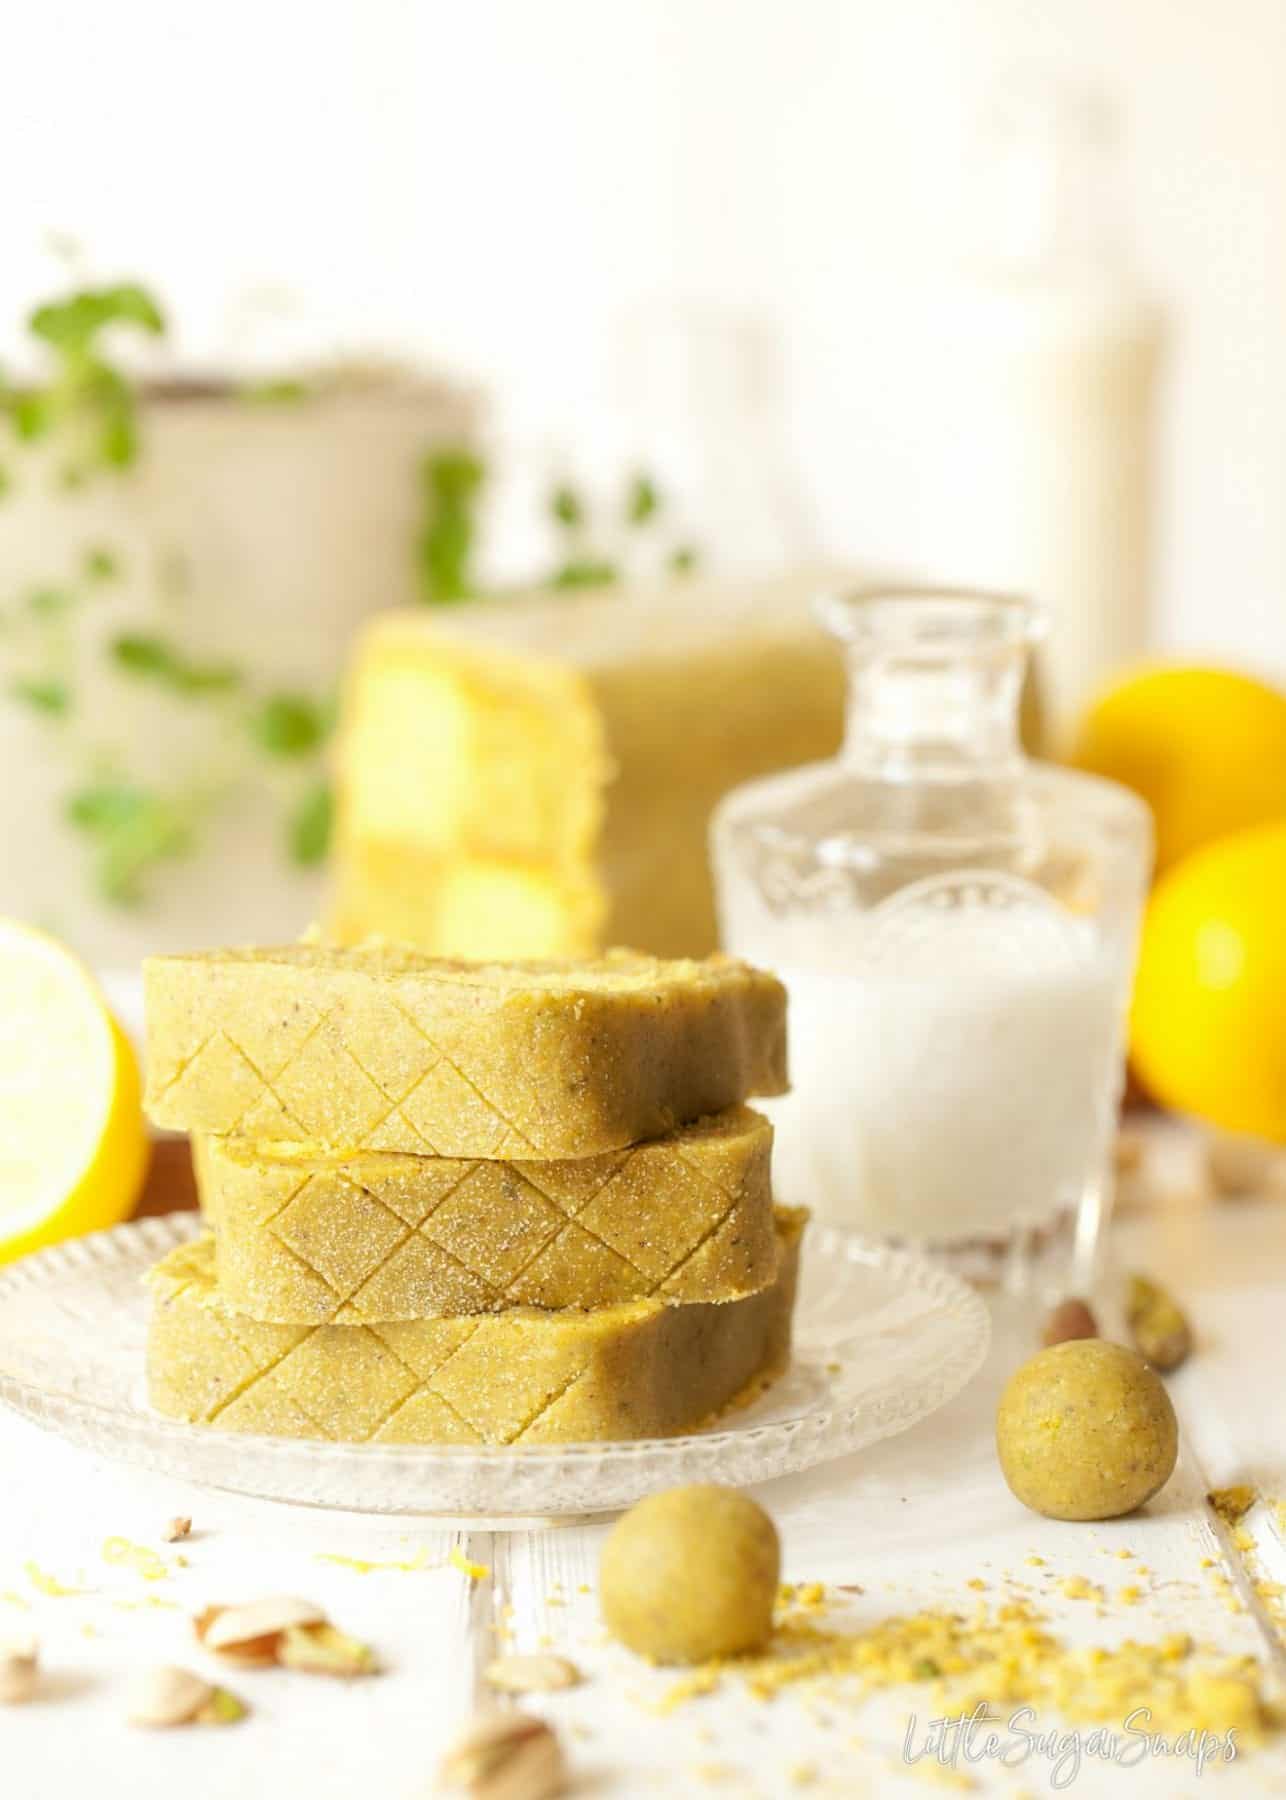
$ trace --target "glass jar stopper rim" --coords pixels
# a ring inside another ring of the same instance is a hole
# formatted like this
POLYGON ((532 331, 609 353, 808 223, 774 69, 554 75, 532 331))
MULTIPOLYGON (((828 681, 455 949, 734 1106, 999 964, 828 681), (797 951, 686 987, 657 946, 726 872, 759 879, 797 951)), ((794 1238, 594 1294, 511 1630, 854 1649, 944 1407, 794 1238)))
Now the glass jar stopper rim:
POLYGON ((1025 649, 1045 635, 1046 619, 1042 609, 1022 593, 931 585, 879 584, 825 592, 815 601, 816 613, 824 627, 846 644, 908 657, 937 659, 954 654, 1025 649))

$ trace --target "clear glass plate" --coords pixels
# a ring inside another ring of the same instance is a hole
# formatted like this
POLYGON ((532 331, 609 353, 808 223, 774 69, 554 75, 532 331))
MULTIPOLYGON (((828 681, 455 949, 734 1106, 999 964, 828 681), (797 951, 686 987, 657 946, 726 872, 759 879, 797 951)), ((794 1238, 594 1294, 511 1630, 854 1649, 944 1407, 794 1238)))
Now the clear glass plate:
POLYGON ((94 1451, 188 1480, 263 1498, 367 1512, 484 1516, 492 1523, 610 1511, 670 1485, 714 1479, 740 1486, 799 1471, 909 1428, 955 1396, 983 1362, 991 1332, 983 1300, 956 1277, 916 1256, 813 1224, 804 1238, 794 1357, 790 1371, 757 1402, 707 1433, 667 1439, 525 1448, 352 1445, 226 1433, 164 1419, 146 1404, 143 1372, 148 1300, 140 1278, 149 1264, 199 1229, 196 1214, 179 1214, 130 1224, 32 1255, 0 1275, 0 1399, 34 1421, 94 1451))

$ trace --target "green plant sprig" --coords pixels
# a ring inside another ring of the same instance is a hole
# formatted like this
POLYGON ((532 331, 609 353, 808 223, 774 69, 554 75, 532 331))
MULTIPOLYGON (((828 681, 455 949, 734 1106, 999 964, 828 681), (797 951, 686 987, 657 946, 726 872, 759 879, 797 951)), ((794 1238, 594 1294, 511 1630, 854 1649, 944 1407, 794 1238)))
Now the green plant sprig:
POLYGON ((147 879, 159 865, 188 856, 195 846, 197 820, 203 808, 193 794, 170 793, 124 778, 105 778, 82 785, 66 797, 67 820, 91 840, 95 886, 105 900, 122 907, 137 907, 146 897, 147 879))
POLYGON ((470 571, 476 538, 476 506, 486 475, 485 464, 470 451, 460 448, 432 451, 422 460, 421 477, 424 502, 423 523, 416 546, 423 597, 433 604, 452 604, 469 598, 475 591, 470 571))
MULTIPOLYGON (((486 463, 469 450, 450 448, 430 451, 421 466, 424 512, 418 547, 422 599, 429 604, 454 603, 483 593, 472 566, 478 535, 477 512, 489 473, 486 463)), ((590 509, 579 488, 563 480, 548 493, 547 513, 565 539, 565 554, 533 585, 561 591, 612 585, 621 579, 623 571, 617 559, 594 546, 589 535, 590 509)), ((630 530, 650 526, 663 511, 663 496, 653 477, 640 469, 630 479, 620 505, 621 522, 630 530)), ((690 544, 679 544, 669 553, 666 565, 672 575, 683 576, 697 567, 698 551, 690 544)))
POLYGON ((126 327, 145 336, 162 337, 166 326, 161 309, 147 289, 134 282, 83 290, 36 307, 27 320, 30 332, 49 350, 55 362, 52 377, 44 386, 9 388, 3 398, 19 440, 32 444, 49 438, 59 429, 73 424, 86 434, 86 460, 66 463, 62 476, 73 486, 84 480, 92 467, 121 470, 135 462, 138 448, 137 404, 132 382, 106 359, 100 340, 110 327, 126 327))

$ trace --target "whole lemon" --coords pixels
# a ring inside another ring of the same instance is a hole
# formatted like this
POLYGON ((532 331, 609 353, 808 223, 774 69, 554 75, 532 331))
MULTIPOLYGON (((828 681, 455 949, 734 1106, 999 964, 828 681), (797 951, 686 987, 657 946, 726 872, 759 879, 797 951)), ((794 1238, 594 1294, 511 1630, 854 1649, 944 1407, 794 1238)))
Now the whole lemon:
POLYGON ((662 1663, 690 1663, 757 1650, 770 1635, 779 1575, 780 1553, 776 1528, 761 1506, 735 1490, 710 1483, 667 1490, 640 1501, 617 1521, 605 1542, 599 1567, 603 1618, 612 1635, 634 1652, 662 1663))
POLYGON ((1155 820, 1158 870, 1212 840, 1286 816, 1286 694, 1245 674, 1205 667, 1159 666, 1144 669, 1116 681, 1098 697, 1083 720, 1071 758, 1079 767, 1130 786, 1151 806, 1155 820))
POLYGON ((996 1421, 997 1450, 1004 1477, 1014 1495, 1033 1510, 1051 1518, 1080 1521, 1116 1518, 1131 1512, 1154 1496, 1171 1476, 1177 1459, 1178 1429, 1174 1410, 1162 1382, 1141 1356, 1126 1347, 1095 1338, 1069 1340, 1039 1352, 1014 1373, 1000 1397, 996 1421))
POLYGON ((1198 1116, 1226 1130, 1286 1142, 1286 823, 1237 834, 1186 858, 1162 878, 1152 896, 1144 920, 1131 1023, 1131 1054, 1146 1086, 1163 1104, 1198 1116))

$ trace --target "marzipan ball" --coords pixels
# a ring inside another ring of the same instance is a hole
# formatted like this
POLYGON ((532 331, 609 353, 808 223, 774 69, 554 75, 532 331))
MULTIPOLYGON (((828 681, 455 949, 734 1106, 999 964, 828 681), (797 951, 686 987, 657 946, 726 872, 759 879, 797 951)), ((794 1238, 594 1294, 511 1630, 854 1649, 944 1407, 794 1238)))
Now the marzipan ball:
POLYGON ((693 1485, 653 1495, 636 1504, 615 1523, 604 1545, 599 1571, 603 1618, 612 1635, 636 1653, 662 1663, 695 1663, 759 1649, 769 1638, 780 1570, 779 1540, 773 1522, 759 1505, 732 1489, 716 1485, 693 1485))
POLYGON ((1085 1338, 1062 1342, 1035 1355, 1013 1374, 1001 1397, 996 1420, 997 1451, 1005 1479, 1018 1499, 1035 1511, 1051 1518, 1084 1521, 1120 1517, 1143 1505, 1163 1487, 1173 1471, 1177 1457, 1178 1429, 1174 1410, 1161 1379, 1135 1351, 1101 1339, 1085 1338))

